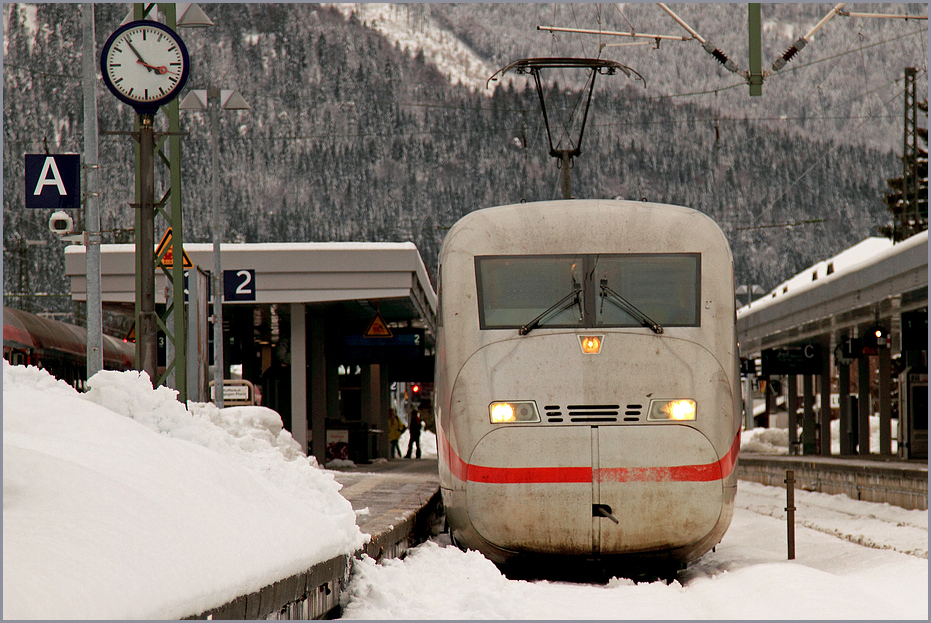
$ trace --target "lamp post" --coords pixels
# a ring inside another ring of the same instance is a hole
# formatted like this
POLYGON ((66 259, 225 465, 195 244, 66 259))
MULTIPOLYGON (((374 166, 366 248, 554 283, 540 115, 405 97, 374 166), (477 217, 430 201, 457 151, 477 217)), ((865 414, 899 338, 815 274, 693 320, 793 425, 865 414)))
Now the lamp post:
POLYGON ((751 285, 740 285, 735 290, 735 294, 740 295, 744 294, 748 295, 747 304, 748 308, 751 304, 753 299, 753 295, 758 294, 764 294, 765 292, 762 287, 756 284, 751 285))
MULTIPOLYGON (((223 341, 222 314, 223 278, 220 247, 223 236, 223 222, 220 211, 219 186, 218 109, 233 110, 246 110, 250 107, 236 91, 222 91, 216 87, 210 87, 206 90, 192 91, 180 102, 180 110, 202 111, 209 110, 212 182, 211 191, 213 204, 212 209, 213 263, 212 289, 214 300, 214 402, 218 408, 223 408, 223 341)), ((191 4, 183 10, 179 25, 194 28, 208 27, 215 25, 196 4, 191 4)))
POLYGON ((250 107, 236 91, 222 90, 216 87, 210 87, 206 90, 192 91, 179 103, 182 110, 200 111, 207 110, 209 115, 211 162, 212 227, 213 233, 213 275, 211 279, 214 303, 214 402, 219 409, 224 407, 223 385, 224 381, 224 359, 222 302, 223 292, 223 277, 221 257, 221 244, 224 233, 224 223, 220 210, 218 126, 218 113, 220 109, 229 110, 248 110, 250 107))

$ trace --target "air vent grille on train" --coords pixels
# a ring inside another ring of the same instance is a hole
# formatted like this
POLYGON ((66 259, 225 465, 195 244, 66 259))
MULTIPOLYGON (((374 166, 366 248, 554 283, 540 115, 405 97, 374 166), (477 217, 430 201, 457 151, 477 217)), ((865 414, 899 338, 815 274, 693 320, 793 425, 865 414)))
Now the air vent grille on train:
POLYGON ((549 423, 583 423, 592 424, 640 421, 644 405, 636 404, 619 405, 617 404, 601 405, 569 405, 565 406, 553 405, 544 406, 545 419, 549 423))

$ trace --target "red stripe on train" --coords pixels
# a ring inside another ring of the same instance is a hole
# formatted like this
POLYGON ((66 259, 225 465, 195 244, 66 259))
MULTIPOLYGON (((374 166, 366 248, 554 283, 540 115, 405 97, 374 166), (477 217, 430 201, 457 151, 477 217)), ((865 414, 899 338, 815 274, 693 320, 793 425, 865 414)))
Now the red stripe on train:
POLYGON ((659 467, 621 468, 602 468, 593 471, 591 467, 491 467, 468 464, 458 456, 442 433, 438 437, 441 443, 441 458, 449 467, 451 474, 461 481, 501 484, 512 484, 591 483, 595 477, 600 482, 707 482, 724 479, 730 475, 735 467, 740 446, 740 432, 739 430, 728 453, 718 461, 709 464, 659 467))

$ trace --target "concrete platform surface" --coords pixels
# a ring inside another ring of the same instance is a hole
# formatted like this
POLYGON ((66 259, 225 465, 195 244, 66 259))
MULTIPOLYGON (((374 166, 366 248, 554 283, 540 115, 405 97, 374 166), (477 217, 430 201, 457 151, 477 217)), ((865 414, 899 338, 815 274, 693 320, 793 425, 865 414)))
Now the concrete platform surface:
POLYGON ((738 478, 773 486, 785 486, 786 470, 794 470, 795 486, 804 490, 835 494, 844 494, 853 499, 897 505, 903 508, 924 510, 928 509, 928 464, 922 461, 904 461, 896 457, 873 455, 843 457, 811 455, 771 455, 741 452, 737 464, 738 478))
POLYGON ((439 493, 439 480, 437 468, 437 459, 396 459, 346 467, 328 468, 343 487, 340 492, 352 505, 357 514, 357 524, 363 532, 370 534, 375 538, 390 531, 414 516, 427 506, 439 493))

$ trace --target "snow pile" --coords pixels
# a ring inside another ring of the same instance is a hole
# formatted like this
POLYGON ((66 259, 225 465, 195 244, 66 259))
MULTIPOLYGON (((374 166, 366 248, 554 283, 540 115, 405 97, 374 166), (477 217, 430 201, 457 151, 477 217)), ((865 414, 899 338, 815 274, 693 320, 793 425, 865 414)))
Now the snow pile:
MULTIPOLYGON (((778 454, 787 455, 789 449, 788 428, 755 428, 748 431, 742 430, 740 452, 768 454, 778 454)), ((880 419, 878 415, 869 417, 870 427, 870 447, 871 453, 875 454, 879 452, 880 436, 880 419)), ((840 455, 840 423, 838 419, 833 419, 830 424, 831 434, 831 454, 840 455)), ((893 454, 898 452, 898 419, 891 419, 891 449, 893 454)), ((802 426, 798 426, 797 433, 797 438, 800 442, 802 438, 802 426)))
POLYGON ((746 452, 772 454, 788 454, 788 448, 789 444, 788 435, 788 429, 770 428, 755 428, 749 431, 743 430, 741 434, 741 443, 740 452, 746 452))
POLYGON ((204 416, 228 433, 237 446, 246 452, 258 452, 272 448, 276 449, 289 461, 297 459, 309 460, 312 464, 316 462, 314 457, 306 457, 299 444, 283 426, 280 414, 268 408, 259 406, 228 407, 221 410, 212 403, 200 403, 188 402, 188 409, 195 414, 204 416))
POLYGON ((368 538, 358 530, 350 503, 339 494, 340 484, 298 451, 274 412, 259 408, 218 410, 211 405, 192 405, 192 413, 176 402, 174 390, 152 388, 138 372, 101 372, 90 379, 91 391, 83 395, 39 369, 3 363, 3 615, 5 619, 170 619, 196 614, 308 568, 318 562, 357 550, 368 538))

